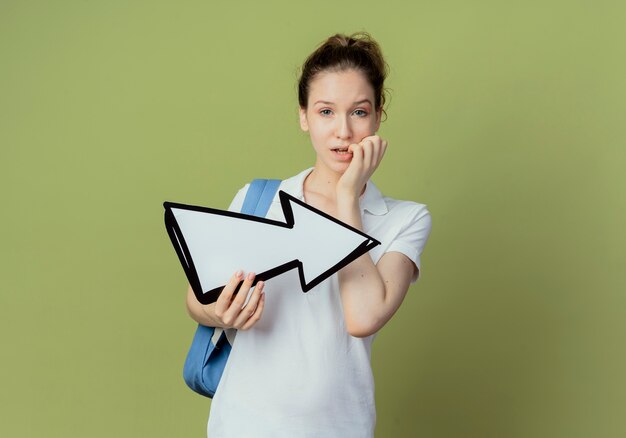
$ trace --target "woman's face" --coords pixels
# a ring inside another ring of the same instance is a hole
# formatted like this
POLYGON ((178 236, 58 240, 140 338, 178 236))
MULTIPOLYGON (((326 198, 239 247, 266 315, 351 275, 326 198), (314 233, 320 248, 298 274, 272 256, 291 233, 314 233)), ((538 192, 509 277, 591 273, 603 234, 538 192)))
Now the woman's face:
POLYGON ((346 170, 352 158, 352 154, 345 151, 350 144, 360 142, 363 138, 375 134, 379 127, 381 112, 374 110, 375 99, 373 88, 363 74, 359 71, 353 69, 339 72, 321 72, 314 77, 309 86, 308 108, 300 108, 300 125, 303 130, 309 132, 312 144, 317 154, 316 167, 322 166, 333 172, 342 173, 346 170))

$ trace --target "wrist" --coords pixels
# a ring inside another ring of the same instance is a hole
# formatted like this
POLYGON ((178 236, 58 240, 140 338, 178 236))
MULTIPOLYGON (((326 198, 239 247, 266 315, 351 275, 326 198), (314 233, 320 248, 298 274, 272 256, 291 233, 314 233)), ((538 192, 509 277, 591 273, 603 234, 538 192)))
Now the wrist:
POLYGON ((359 206, 359 197, 354 191, 346 190, 337 190, 336 194, 336 198, 337 208, 339 209, 357 207, 359 206))
POLYGON ((362 227, 360 215, 360 206, 358 197, 352 194, 347 194, 343 196, 337 196, 337 219, 349 225, 358 229, 362 227))
POLYGON ((212 327, 228 328, 215 313, 215 303, 211 303, 207 305, 202 305, 201 309, 204 316, 203 320, 207 321, 205 325, 212 327))

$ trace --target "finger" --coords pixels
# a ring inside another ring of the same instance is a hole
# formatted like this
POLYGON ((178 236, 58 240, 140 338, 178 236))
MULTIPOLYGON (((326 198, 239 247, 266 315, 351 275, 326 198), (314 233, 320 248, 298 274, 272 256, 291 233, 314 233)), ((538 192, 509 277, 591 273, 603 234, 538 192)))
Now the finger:
POLYGON ((245 324, 240 328, 243 330, 247 330, 253 326, 261 317, 264 308, 265 300, 265 293, 263 290, 260 295, 260 298, 255 311, 245 324))
POLYGON ((376 135, 375 137, 376 141, 376 145, 374 157, 375 162, 375 166, 379 166, 378 165, 382 159, 387 142, 380 137, 381 136, 376 135))
POLYGON ((242 326, 254 313, 258 304, 259 299, 263 289, 264 282, 258 282, 254 288, 247 303, 242 307, 239 314, 235 319, 234 326, 238 328, 242 326))
POLYGON ((388 145, 388 142, 383 140, 381 146, 381 150, 380 148, 378 162, 382 161, 382 159, 384 155, 388 145))
POLYGON ((243 327, 247 322, 255 313, 257 309, 260 299, 264 289, 264 282, 260 281, 260 282, 256 284, 250 298, 237 317, 233 325, 234 327, 239 328, 243 327))
POLYGON ((348 150, 353 154, 352 161, 356 164, 362 164, 363 160, 363 146, 360 144, 355 143, 350 145, 349 146, 348 150))
POLYGON ((361 142, 363 149, 363 159, 364 165, 368 168, 372 167, 372 162, 374 147, 374 142, 371 140, 365 140, 361 142))
POLYGON ((232 325, 235 320, 240 313, 242 309, 251 287, 254 281, 255 275, 254 273, 250 272, 245 278, 241 285, 239 290, 236 295, 232 300, 229 307, 225 312, 223 317, 224 321, 227 325, 232 325))
POLYGON ((249 272, 242 284, 233 301, 231 307, 235 305, 239 306, 239 309, 243 307, 254 282, 255 277, 255 273, 249 272))
POLYGON ((362 139, 361 142, 366 141, 379 142, 381 138, 379 135, 375 134, 373 135, 367 136, 362 139))
POLYGON ((386 141, 379 139, 379 141, 376 145, 375 152, 374 150, 373 162, 375 167, 377 167, 382 159, 384 152, 386 141))
POLYGON ((215 306, 215 312, 217 317, 221 318, 223 314, 230 306, 232 298, 234 291, 241 280, 243 276, 243 272, 240 270, 233 274, 224 288, 218 297, 215 306))

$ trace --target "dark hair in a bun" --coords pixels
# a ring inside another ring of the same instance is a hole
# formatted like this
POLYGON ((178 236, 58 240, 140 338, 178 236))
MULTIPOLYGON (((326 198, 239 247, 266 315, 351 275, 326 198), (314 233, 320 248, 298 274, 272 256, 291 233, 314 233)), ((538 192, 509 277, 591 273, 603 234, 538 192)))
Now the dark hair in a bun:
POLYGON ((325 41, 307 58, 302 67, 298 85, 298 93, 299 105, 303 108, 307 108, 310 84, 316 75, 324 71, 343 71, 352 69, 362 72, 374 90, 375 101, 374 105, 376 110, 384 110, 385 96, 384 82, 388 74, 388 66, 384 60, 380 46, 367 32, 359 32, 351 35, 337 34, 330 37, 325 41))

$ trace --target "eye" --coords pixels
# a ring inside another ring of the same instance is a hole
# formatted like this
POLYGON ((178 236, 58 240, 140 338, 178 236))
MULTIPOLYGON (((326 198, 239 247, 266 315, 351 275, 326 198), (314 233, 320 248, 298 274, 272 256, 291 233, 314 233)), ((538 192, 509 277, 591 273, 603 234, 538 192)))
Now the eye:
POLYGON ((359 109, 358 109, 353 112, 353 113, 358 116, 360 117, 364 117, 368 115, 368 114, 365 110, 359 109))
POLYGON ((332 111, 329 109, 323 109, 319 112, 324 116, 328 116, 332 114, 332 111))

